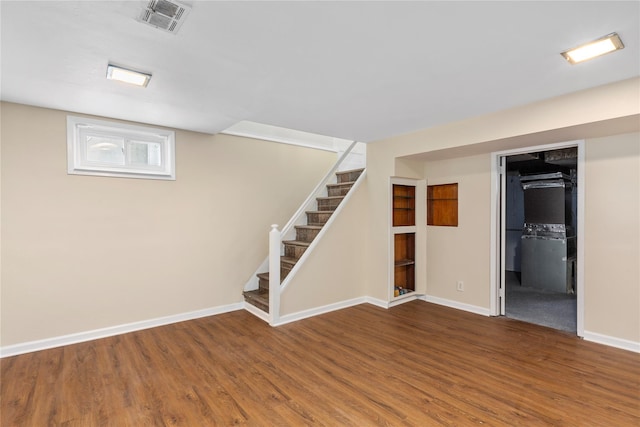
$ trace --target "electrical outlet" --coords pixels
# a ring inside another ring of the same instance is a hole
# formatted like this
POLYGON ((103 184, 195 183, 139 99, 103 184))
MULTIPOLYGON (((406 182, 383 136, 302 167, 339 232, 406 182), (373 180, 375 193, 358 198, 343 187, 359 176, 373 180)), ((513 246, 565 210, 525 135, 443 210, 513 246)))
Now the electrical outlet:
POLYGON ((458 281, 457 284, 457 291, 461 291, 460 292, 464 291, 464 285, 463 281, 458 281))

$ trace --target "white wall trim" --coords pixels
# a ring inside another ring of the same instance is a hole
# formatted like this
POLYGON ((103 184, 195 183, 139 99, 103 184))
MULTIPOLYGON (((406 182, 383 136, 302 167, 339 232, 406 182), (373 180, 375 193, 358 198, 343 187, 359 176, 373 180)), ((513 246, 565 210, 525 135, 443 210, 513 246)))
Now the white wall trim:
POLYGON ((381 300, 376 298, 366 296, 364 302, 383 308, 388 309, 405 303, 419 299, 423 299, 424 295, 417 294, 414 292, 409 294, 404 295, 400 298, 394 299, 390 301, 381 300))
MULTIPOLYGON (((268 319, 265 313, 249 304, 244 302, 157 318, 110 327, 23 343, 8 346, 0 347, 0 358, 9 357, 32 352, 54 348, 156 327, 225 313, 244 309, 267 323, 268 319)), ((389 302, 368 296, 360 297, 286 315, 281 317, 277 326, 364 303, 368 303, 378 307, 387 309, 403 303, 415 300, 420 300, 489 317, 491 311, 485 308, 427 295, 416 295, 400 300, 389 302)), ((587 331, 584 331, 584 340, 634 352, 640 353, 640 342, 632 341, 587 331)))
POLYGON ((577 195, 578 211, 576 228, 577 240, 577 259, 576 282, 577 304, 577 336, 584 337, 584 296, 585 292, 584 281, 584 223, 585 211, 584 207, 585 199, 585 140, 575 140, 570 141, 520 148, 501 151, 491 153, 491 180, 492 184, 491 193, 492 202, 491 211, 491 270, 490 275, 492 284, 491 291, 490 311, 491 315, 500 315, 499 292, 501 274, 499 270, 503 262, 499 242, 500 227, 499 192, 499 159, 504 156, 572 147, 578 147, 577 195))
POLYGON ((179 322, 196 319, 239 310, 243 308, 244 303, 232 304, 167 316, 88 331, 44 339, 6 346, 0 348, 0 358, 8 357, 26 353, 79 343, 126 333, 147 329, 179 322))
POLYGON ((265 312, 251 304, 245 301, 244 305, 244 309, 267 323, 269 323, 269 314, 265 312))
MULTIPOLYGON (((219 133, 249 138, 272 142, 299 146, 339 153, 342 153, 351 145, 352 141, 344 139, 286 128, 249 121, 240 121, 219 133)), ((366 150, 364 144, 360 144, 355 151, 363 155, 366 150)))
POLYGON ((301 311, 282 316, 281 316, 278 322, 272 326, 278 326, 326 313, 361 304, 367 302, 365 297, 359 297, 330 304, 323 306, 301 311))
POLYGON ((389 302, 387 301, 372 297, 366 296, 365 298, 365 302, 372 305, 382 308, 386 308, 385 309, 389 308, 389 302))
POLYGON ((588 341, 613 347, 634 352, 636 353, 640 353, 640 342, 637 342, 623 339, 609 336, 593 332, 590 332, 585 330, 583 338, 588 341))
POLYGON ((419 299, 436 304, 469 312, 485 316, 491 316, 490 309, 482 307, 442 298, 429 295, 424 295, 419 297, 419 299))
POLYGON ((226 130, 219 133, 232 136, 234 136, 255 139, 271 142, 304 147, 314 149, 336 153, 339 151, 332 147, 327 147, 317 144, 300 142, 277 137, 273 136, 269 136, 261 135, 256 133, 230 130, 226 130))
POLYGON ((418 294, 415 292, 411 292, 413 293, 406 294, 399 297, 396 297, 387 303, 387 308, 391 308, 417 299, 424 299, 424 295, 422 294, 418 294))

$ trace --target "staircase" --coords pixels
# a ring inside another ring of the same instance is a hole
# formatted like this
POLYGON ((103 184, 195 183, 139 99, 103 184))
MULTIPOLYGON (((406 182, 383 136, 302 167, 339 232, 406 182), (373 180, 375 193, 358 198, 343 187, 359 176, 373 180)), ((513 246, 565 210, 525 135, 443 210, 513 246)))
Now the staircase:
MULTIPOLYGON (((337 184, 327 184, 327 197, 316 197, 317 210, 306 211, 306 225, 299 225, 295 226, 296 235, 295 240, 283 240, 284 254, 280 260, 280 272, 281 282, 287 276, 329 219, 335 210, 342 201, 364 169, 356 169, 346 171, 336 172, 337 184)), ((269 272, 257 274, 259 285, 258 289, 244 292, 245 301, 265 312, 269 313, 269 272)))

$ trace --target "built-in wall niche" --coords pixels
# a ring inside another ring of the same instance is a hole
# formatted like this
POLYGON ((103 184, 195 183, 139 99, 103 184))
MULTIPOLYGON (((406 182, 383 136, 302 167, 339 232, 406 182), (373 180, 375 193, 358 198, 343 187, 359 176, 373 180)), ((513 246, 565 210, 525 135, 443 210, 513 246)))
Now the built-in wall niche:
POLYGON ((450 183, 452 184, 432 185, 427 186, 427 225, 434 226, 458 226, 458 183, 450 183))
POLYGON ((394 235, 394 297, 396 297, 415 291, 415 233, 401 233, 394 235))
POLYGON ((390 278, 391 293, 391 299, 402 298, 415 294, 416 266, 415 246, 416 242, 416 189, 417 181, 403 178, 392 178, 391 193, 391 266, 393 273, 390 278))
POLYGON ((392 222, 394 227, 405 226, 415 226, 415 186, 411 185, 405 185, 393 184, 393 220, 392 222))

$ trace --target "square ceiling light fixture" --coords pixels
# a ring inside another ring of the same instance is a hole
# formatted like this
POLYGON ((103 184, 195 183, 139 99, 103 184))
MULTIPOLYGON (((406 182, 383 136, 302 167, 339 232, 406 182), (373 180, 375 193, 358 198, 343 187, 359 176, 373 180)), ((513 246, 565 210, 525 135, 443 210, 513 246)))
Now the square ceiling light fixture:
POLYGON ((574 64, 588 60, 624 48, 624 45, 617 33, 612 33, 591 42, 567 51, 561 53, 562 55, 569 63, 574 64))
POLYGON ((114 80, 142 87, 146 87, 150 80, 151 74, 144 73, 132 70, 109 64, 107 70, 107 79, 114 80))

